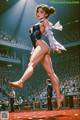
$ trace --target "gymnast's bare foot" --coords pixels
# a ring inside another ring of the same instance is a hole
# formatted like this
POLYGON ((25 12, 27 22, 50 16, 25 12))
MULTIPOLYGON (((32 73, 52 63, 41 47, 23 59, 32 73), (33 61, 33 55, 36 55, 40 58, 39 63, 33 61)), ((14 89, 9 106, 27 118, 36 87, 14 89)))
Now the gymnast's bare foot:
POLYGON ((13 82, 9 82, 10 86, 12 86, 22 88, 23 87, 23 83, 20 79, 19 81, 13 82))
POLYGON ((58 110, 61 108, 61 104, 63 103, 64 99, 64 97, 62 96, 59 98, 57 98, 58 110))

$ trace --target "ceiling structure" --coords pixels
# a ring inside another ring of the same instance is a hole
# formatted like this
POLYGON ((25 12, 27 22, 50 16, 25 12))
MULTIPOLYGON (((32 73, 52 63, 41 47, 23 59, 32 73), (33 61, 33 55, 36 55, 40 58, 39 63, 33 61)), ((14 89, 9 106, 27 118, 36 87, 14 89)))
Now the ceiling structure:
POLYGON ((0 16, 2 14, 11 7, 15 4, 16 4, 16 2, 20 1, 18 0, 0 0, 0 16))

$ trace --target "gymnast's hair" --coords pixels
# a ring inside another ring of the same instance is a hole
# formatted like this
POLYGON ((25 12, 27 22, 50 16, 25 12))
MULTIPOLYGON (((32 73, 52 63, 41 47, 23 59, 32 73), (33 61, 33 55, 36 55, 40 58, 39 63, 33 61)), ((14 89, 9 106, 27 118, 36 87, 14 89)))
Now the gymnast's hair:
POLYGON ((43 12, 44 10, 46 14, 48 14, 46 18, 47 18, 51 15, 54 15, 55 13, 55 8, 51 6, 49 7, 48 5, 42 4, 37 6, 35 11, 35 15, 37 15, 38 9, 41 8, 42 8, 43 12))

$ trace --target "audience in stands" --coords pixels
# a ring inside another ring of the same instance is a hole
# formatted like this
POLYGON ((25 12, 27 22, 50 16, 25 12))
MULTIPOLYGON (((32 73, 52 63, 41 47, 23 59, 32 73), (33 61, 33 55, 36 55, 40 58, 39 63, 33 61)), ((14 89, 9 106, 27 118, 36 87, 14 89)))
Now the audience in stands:
POLYGON ((26 46, 30 44, 25 41, 27 40, 22 40, 19 36, 18 39, 14 37, 8 33, 3 31, 0 31, 0 40, 1 40, 15 44, 18 44, 26 46))

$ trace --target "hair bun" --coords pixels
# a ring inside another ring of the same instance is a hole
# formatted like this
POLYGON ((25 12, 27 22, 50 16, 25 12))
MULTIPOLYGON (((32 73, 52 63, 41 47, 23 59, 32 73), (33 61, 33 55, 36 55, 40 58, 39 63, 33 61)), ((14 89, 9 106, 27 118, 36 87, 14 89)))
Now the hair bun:
POLYGON ((54 14, 55 12, 55 8, 51 6, 50 8, 49 6, 49 9, 50 11, 49 10, 50 14, 54 14))

